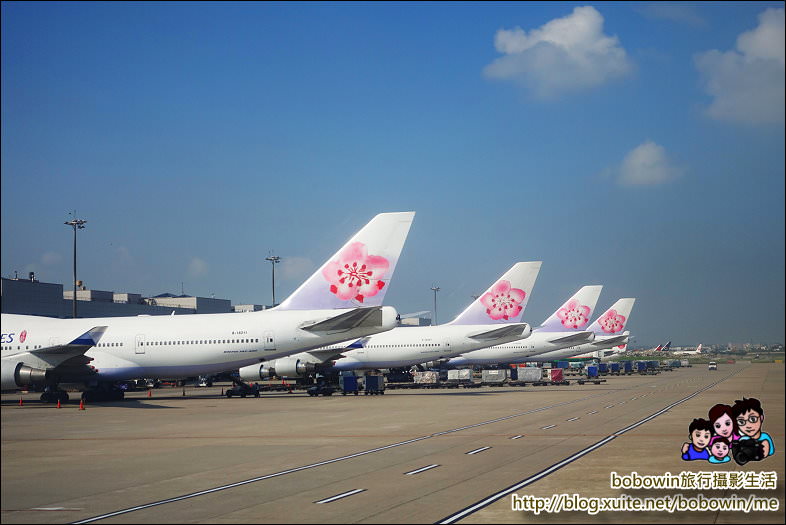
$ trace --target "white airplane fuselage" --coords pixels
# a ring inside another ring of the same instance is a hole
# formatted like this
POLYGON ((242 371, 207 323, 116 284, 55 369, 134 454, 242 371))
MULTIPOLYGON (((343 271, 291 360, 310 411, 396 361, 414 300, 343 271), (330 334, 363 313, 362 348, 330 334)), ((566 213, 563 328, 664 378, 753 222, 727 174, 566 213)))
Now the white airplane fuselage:
POLYGON ((51 356, 29 351, 65 344, 92 327, 106 325, 106 330, 98 344, 87 351, 84 356, 92 359, 88 365, 95 370, 91 375, 91 381, 107 382, 144 377, 179 378, 221 372, 346 340, 367 336, 396 326, 396 310, 391 307, 382 307, 381 324, 330 332, 309 332, 301 327, 335 317, 353 309, 315 310, 269 310, 258 312, 214 314, 192 314, 176 316, 147 316, 71 319, 57 319, 25 315, 2 314, 2 344, 3 390, 16 387, 6 379, 13 376, 8 367, 16 367, 20 362, 35 368, 49 369, 51 356))
POLYGON ((551 341, 559 338, 578 334, 575 332, 544 332, 536 330, 525 340, 507 343, 465 353, 448 361, 447 365, 454 368, 479 365, 490 365, 500 363, 518 363, 527 362, 533 356, 566 348, 567 343, 556 343, 551 341))
POLYGON ((340 371, 347 370, 391 368, 406 367, 435 360, 447 358, 482 348, 501 341, 512 341, 525 340, 532 333, 529 324, 520 334, 497 338, 492 341, 475 339, 469 336, 504 327, 498 323, 497 325, 447 325, 420 327, 397 327, 390 331, 372 336, 363 347, 342 352, 344 356, 336 361, 334 367, 340 371))
POLYGON ((595 352, 604 350, 621 344, 618 341, 612 344, 604 345, 602 341, 610 339, 617 339, 617 336, 596 336, 595 340, 591 343, 587 343, 554 351, 544 353, 532 356, 528 361, 535 362, 546 362, 555 361, 572 357, 582 356, 588 352, 595 352))

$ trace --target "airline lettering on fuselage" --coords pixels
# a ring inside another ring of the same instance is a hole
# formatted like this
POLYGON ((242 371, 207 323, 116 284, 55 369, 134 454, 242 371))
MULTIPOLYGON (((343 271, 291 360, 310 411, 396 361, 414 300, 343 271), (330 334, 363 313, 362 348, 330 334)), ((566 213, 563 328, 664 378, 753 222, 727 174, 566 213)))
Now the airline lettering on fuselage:
POLYGON ((0 336, 0 343, 13 343, 14 341, 14 336, 17 334, 14 332, 12 333, 2 333, 0 336))

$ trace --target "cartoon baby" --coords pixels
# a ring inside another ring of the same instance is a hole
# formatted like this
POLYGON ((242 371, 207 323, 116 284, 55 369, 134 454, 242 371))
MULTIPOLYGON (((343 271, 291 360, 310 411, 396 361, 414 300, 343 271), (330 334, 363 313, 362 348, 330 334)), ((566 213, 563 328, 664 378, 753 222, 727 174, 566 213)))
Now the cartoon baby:
POLYGON ((693 420, 689 426, 689 437, 690 441, 684 443, 682 447, 682 459, 687 461, 698 460, 709 460, 710 455, 707 449, 712 435, 712 424, 704 419, 698 418, 693 420))
POLYGON ((729 440, 725 437, 716 434, 711 440, 709 448, 710 453, 709 462, 712 463, 724 463, 728 462, 732 459, 729 454, 730 448, 729 440))

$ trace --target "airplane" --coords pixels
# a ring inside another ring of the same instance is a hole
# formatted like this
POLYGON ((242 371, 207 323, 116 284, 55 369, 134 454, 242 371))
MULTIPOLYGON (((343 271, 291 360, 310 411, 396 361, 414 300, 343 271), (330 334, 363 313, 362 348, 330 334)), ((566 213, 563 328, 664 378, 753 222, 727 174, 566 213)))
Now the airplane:
POLYGON ((303 353, 271 362, 245 367, 239 371, 241 379, 252 381, 274 377, 302 378, 312 372, 341 371, 368 369, 380 369, 404 367, 430 360, 443 358, 502 342, 518 340, 529 336, 532 328, 526 323, 520 322, 542 263, 538 262, 517 262, 507 272, 451 322, 437 326, 409 327, 398 327, 388 332, 333 346, 303 353))
POLYGON ((525 340, 498 345, 462 354, 447 361, 444 365, 450 368, 457 368, 504 363, 518 363, 528 361, 531 356, 582 344, 593 341, 596 333, 584 329, 589 322, 601 291, 602 285, 583 286, 539 327, 532 331, 532 335, 525 340))
POLYGON ((617 301, 597 319, 588 329, 596 335, 592 342, 532 356, 528 361, 533 362, 547 362, 570 358, 600 358, 605 357, 604 350, 613 348, 619 345, 627 345, 629 334, 625 329, 636 298, 622 298, 617 301))
POLYGON ((83 397, 86 401, 123 399, 123 391, 114 386, 117 382, 134 378, 178 378, 214 374, 324 346, 393 329, 396 325, 397 311, 382 304, 412 222, 415 212, 379 213, 277 307, 257 312, 99 318, 57 319, 26 315, 2 314, 2 391, 33 386, 45 387, 42 401, 68 400, 68 395, 59 388, 66 385, 84 390, 83 397))
POLYGON ((697 355, 702 354, 703 351, 702 344, 699 344, 695 350, 689 351, 690 350, 675 352, 676 354, 685 355, 697 355))

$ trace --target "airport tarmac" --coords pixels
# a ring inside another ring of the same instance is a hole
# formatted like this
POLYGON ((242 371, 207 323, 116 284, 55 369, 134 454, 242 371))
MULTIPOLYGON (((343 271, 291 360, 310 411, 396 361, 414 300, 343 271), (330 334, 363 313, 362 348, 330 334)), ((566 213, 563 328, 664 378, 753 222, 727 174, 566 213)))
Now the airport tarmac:
POLYGON ((649 376, 608 377, 608 383, 564 386, 390 391, 383 396, 309 397, 303 392, 263 394, 261 398, 221 398, 221 387, 168 389, 129 393, 127 401, 87 405, 83 411, 75 400, 60 408, 39 402, 32 394, 2 396, 2 523, 281 523, 588 522, 723 522, 784 523, 784 365, 737 363, 710 373, 703 365, 649 376), (732 404, 743 396, 759 398, 765 411, 764 430, 774 438, 775 456, 745 465, 681 461, 679 452, 692 418, 707 417, 707 410, 716 403, 732 404), (511 509, 511 496, 504 490, 528 482, 516 493, 545 497, 562 493, 593 497, 659 497, 677 494, 777 498, 780 508, 775 512, 610 513, 590 516, 583 512, 538 515, 511 509), (609 472, 651 474, 686 471, 775 472, 778 478, 776 490, 636 490, 610 489, 609 472))

